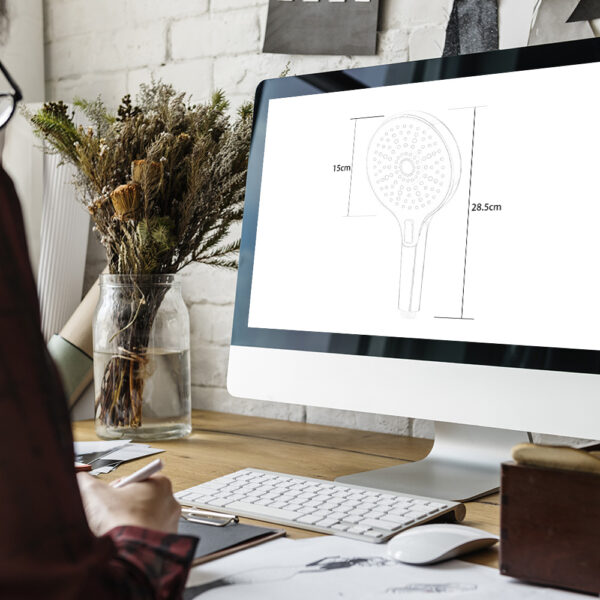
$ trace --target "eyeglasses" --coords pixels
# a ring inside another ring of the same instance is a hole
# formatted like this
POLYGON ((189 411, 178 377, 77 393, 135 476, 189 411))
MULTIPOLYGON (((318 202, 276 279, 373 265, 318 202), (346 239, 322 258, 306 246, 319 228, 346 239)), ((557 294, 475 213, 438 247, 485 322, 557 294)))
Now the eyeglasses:
POLYGON ((12 78, 0 61, 0 71, 4 76, 14 90, 12 93, 0 93, 0 129, 2 129, 8 122, 14 113, 17 104, 22 98, 22 94, 20 88, 12 78))

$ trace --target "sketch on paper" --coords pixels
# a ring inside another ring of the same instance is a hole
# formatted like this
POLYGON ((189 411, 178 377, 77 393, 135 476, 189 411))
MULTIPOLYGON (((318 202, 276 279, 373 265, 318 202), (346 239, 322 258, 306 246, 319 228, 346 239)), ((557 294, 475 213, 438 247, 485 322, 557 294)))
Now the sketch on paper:
MULTIPOLYGON (((240 585, 254 585, 284 582, 300 576, 322 574, 337 570, 341 570, 362 567, 372 568, 381 567, 389 567, 397 565, 396 561, 382 556, 358 557, 331 556, 322 558, 304 565, 273 567, 260 567, 237 573, 203 584, 188 588, 185 593, 184 600, 190 600, 201 597, 209 591, 224 587, 240 585)), ((451 582, 445 583, 413 583, 389 587, 380 591, 377 596, 384 599, 408 593, 445 594, 463 592, 471 592, 477 590, 477 585, 473 583, 451 582)), ((337 597, 342 598, 348 597, 342 592, 338 592, 337 597)))
POLYGON ((370 185, 379 202, 395 217, 400 227, 401 251, 398 309, 412 316, 420 310, 428 228, 433 216, 451 199, 457 189, 461 174, 461 158, 459 148, 455 138, 447 126, 431 114, 414 112, 396 115, 385 121, 376 131, 371 139, 367 153, 367 174, 370 185))

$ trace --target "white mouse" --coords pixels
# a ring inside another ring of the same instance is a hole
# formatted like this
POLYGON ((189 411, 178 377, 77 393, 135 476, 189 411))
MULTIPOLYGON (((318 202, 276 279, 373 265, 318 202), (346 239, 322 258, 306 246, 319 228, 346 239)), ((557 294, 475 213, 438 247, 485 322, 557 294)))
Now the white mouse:
POLYGON ((401 533, 392 538, 387 545, 388 554, 396 560, 405 563, 419 565, 425 565, 443 561, 474 551, 490 547, 498 541, 499 537, 482 530, 458 524, 430 524, 415 527, 401 533))

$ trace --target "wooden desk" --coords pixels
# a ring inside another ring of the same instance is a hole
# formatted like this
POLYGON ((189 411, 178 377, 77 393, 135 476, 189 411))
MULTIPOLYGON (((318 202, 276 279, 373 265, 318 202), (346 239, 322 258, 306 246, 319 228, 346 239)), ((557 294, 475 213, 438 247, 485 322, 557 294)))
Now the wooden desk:
MULTIPOLYGON (((171 478, 175 492, 246 467, 253 467, 310 477, 332 480, 338 476, 366 470, 385 467, 422 458, 428 453, 432 442, 428 440, 340 428, 205 411, 193 411, 193 433, 185 439, 166 442, 156 442, 151 445, 167 450, 160 456, 165 464, 164 473, 171 478)), ((499 534, 499 495, 495 494, 467 504, 466 524, 499 534)), ((74 440, 92 440, 96 438, 92 421, 82 421, 73 424, 74 440)), ((498 568, 497 551, 495 547, 468 557, 471 562, 498 568)), ((108 480, 130 474, 156 457, 127 463, 106 477, 108 480)), ((286 528, 291 538, 311 537, 318 534, 295 528, 286 528)))

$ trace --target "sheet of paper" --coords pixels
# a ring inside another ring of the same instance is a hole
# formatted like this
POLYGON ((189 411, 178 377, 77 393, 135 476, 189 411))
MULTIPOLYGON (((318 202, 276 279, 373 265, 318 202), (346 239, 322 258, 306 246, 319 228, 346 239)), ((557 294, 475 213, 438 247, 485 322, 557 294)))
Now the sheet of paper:
POLYGON ((96 475, 109 473, 123 463, 133 460, 153 455, 165 451, 163 449, 153 448, 148 445, 132 443, 123 446, 108 454, 104 455, 100 458, 94 461, 93 465, 92 475, 96 475))
MULTIPOLYGON (((127 444, 129 444, 131 440, 119 440, 115 441, 86 441, 74 442, 74 453, 76 457, 82 457, 94 454, 101 455, 122 447, 127 444)), ((81 461, 85 462, 87 461, 83 460, 81 461)))
POLYGON ((164 452, 164 449, 153 448, 148 445, 142 444, 132 443, 123 446, 108 454, 102 457, 102 460, 115 462, 116 461, 125 462, 136 459, 141 458, 155 454, 164 452))
POLYGON ((417 567, 395 562, 386 555, 386 546, 329 536, 299 541, 279 540, 192 569, 184 596, 184 600, 226 600, 230 599, 263 600, 267 598, 293 600, 316 598, 320 600, 386 600, 394 598, 406 598, 412 600, 429 600, 433 598, 463 598, 471 600, 568 600, 582 597, 578 594, 524 584, 499 574, 498 570, 456 560, 429 567, 417 567))

